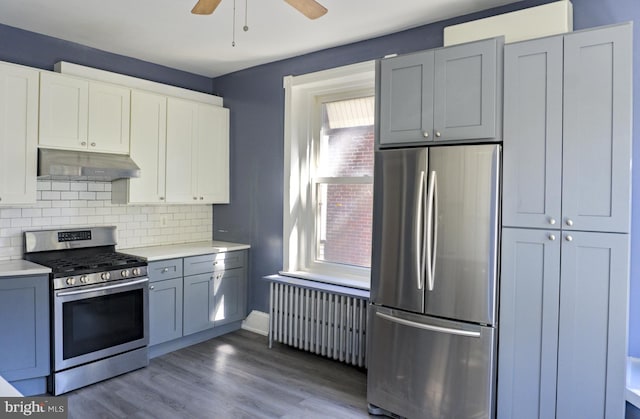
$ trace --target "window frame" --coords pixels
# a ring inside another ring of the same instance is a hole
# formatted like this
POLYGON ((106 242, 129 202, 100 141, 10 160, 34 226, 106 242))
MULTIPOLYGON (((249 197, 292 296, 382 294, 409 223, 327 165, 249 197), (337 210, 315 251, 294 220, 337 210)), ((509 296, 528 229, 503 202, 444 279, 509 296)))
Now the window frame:
MULTIPOLYGON (((336 179, 332 177, 316 177, 314 171, 316 164, 322 124, 321 114, 318 110, 322 103, 329 101, 375 95, 375 61, 366 62, 298 76, 287 76, 282 80, 285 92, 284 145, 283 251, 283 269, 280 274, 330 283, 365 289, 370 289, 370 268, 320 261, 316 261, 316 204, 315 189, 318 181, 336 179)), ((373 183, 373 178, 353 177, 351 183, 373 183)))

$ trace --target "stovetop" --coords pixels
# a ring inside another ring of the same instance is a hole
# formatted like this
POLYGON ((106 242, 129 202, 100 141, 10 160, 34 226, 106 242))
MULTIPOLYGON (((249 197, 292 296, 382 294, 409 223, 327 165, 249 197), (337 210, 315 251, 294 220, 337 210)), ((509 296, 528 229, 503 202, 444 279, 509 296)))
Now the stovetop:
POLYGON ((117 252, 104 252, 91 255, 60 255, 60 257, 39 261, 35 258, 34 262, 50 267, 52 269, 54 277, 58 277, 119 269, 146 266, 146 261, 139 257, 117 252))
POLYGON ((143 258, 115 251, 115 227, 90 227, 90 228, 67 230, 48 230, 25 232, 25 259, 52 269, 51 277, 53 281, 53 288, 57 289, 100 284, 106 282, 145 277, 147 273, 147 261, 143 258))

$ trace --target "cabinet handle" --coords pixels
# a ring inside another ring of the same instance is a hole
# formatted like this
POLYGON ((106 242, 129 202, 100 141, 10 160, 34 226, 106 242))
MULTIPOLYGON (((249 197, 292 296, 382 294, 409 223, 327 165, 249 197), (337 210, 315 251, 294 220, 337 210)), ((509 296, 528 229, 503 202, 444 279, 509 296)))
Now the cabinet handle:
POLYGON ((549 240, 554 241, 556 238, 554 234, 551 234, 548 236, 549 240))
POLYGON ((202 196, 201 195, 200 200, 203 200, 205 198, 202 196))
POLYGON ((567 235, 566 237, 566 241, 571 242, 573 239, 574 238, 570 235, 567 235))
POLYGON ((88 144, 84 141, 82 141, 81 144, 82 146, 86 146, 88 144))
POLYGON ((149 288, 150 290, 154 290, 155 287, 152 285, 150 285, 149 288))
POLYGON ((426 138, 430 137, 429 136, 429 132, 428 131, 424 131, 423 133, 423 137, 426 138))
POLYGON ((193 197, 193 200, 197 200, 198 198, 197 197, 193 197))
POLYGON ((96 145, 95 141, 94 143, 93 141, 91 144, 92 147, 95 147, 96 145))
POLYGON ((219 263, 216 261, 214 261, 213 264, 215 266, 219 263))
POLYGON ((165 200, 165 197, 161 197, 163 196, 159 197, 160 200, 165 200))
POLYGON ((162 273, 166 273, 170 270, 168 269, 170 268, 166 267, 162 269, 162 273))
POLYGON ((556 223, 556 219, 554 218, 549 218, 549 220, 548 221, 550 225, 555 225, 556 223))
POLYGON ((574 223, 573 222, 571 219, 567 219, 566 221, 566 225, 569 226, 573 226, 574 223))
POLYGON ((435 136, 439 138, 440 136, 441 138, 441 133, 438 131, 436 131, 435 134, 435 136))

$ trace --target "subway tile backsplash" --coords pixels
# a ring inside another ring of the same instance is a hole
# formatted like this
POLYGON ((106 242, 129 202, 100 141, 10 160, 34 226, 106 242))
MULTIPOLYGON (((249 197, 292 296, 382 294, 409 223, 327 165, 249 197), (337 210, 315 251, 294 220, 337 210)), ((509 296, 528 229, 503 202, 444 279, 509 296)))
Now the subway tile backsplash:
POLYGON ((38 180, 37 204, 26 207, 0 207, 0 260, 21 259, 23 255, 23 231, 56 228, 76 228, 89 226, 112 225, 117 226, 118 248, 125 248, 212 240, 212 205, 120 205, 111 203, 111 182, 75 181, 52 181, 38 180))

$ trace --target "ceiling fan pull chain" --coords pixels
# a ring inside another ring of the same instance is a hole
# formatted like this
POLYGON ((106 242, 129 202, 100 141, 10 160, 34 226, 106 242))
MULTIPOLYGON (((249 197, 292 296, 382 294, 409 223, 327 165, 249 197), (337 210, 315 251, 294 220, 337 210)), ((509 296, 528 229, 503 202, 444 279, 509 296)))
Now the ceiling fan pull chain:
POLYGON ((245 0, 245 23, 243 29, 246 33, 249 29, 248 24, 248 0, 245 0))
POLYGON ((232 28, 233 32, 232 37, 232 47, 235 47, 236 43, 235 42, 235 35, 236 29, 235 31, 236 21, 236 0, 234 0, 233 3, 233 23, 232 28))

